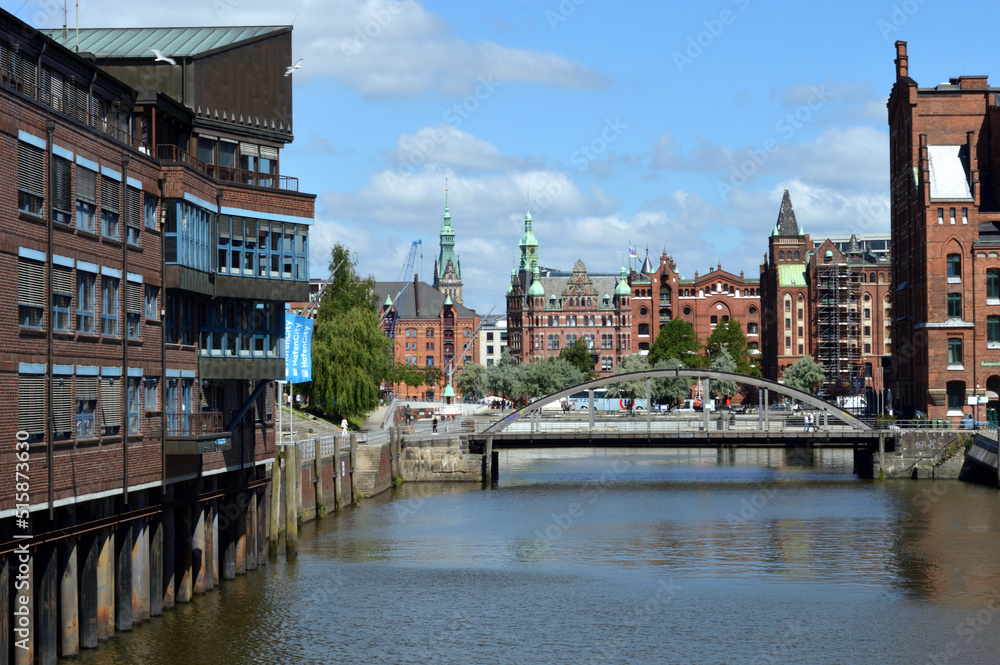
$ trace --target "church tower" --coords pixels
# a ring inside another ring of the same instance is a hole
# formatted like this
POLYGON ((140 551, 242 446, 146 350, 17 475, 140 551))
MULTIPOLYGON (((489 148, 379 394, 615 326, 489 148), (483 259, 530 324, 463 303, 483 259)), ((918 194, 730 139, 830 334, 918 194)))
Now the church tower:
POLYGON ((444 215, 439 237, 439 256, 435 263, 433 287, 444 295, 449 296, 456 304, 462 304, 462 286, 460 262, 455 253, 455 233, 451 223, 451 218, 448 205, 447 185, 444 193, 446 194, 444 215))
POLYGON ((518 269, 518 275, 522 290, 525 294, 529 289, 534 279, 534 271, 538 266, 537 252, 538 248, 538 242, 532 232, 532 219, 530 211, 530 197, 526 202, 526 212, 524 222, 524 232, 519 242, 520 258, 518 269))

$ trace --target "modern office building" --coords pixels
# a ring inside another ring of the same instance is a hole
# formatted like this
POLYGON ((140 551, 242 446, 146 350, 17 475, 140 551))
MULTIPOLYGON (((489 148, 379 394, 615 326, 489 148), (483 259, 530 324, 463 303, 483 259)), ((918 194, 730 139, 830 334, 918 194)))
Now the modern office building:
MULTIPOLYGON (((54 658, 55 607, 78 618, 59 644, 60 655, 71 655, 212 587, 219 580, 256 566, 262 554, 268 462, 274 458, 274 381, 284 378, 283 317, 286 301, 308 299, 308 229, 313 220, 314 196, 297 191, 297 180, 282 173, 280 151, 291 139, 291 80, 283 75, 291 56, 291 27, 91 30, 41 32, 0 11, 0 151, 9 170, 0 193, 0 265, 11 278, 3 282, 1 389, 13 398, 0 413, 0 462, 14 470, 16 450, 27 448, 31 479, 23 493, 11 472, 0 479, 0 578, 6 590, 17 515, 30 513, 35 623, 33 650, 44 663, 54 658), (217 530, 212 526, 223 504, 232 513, 217 530), (153 47, 176 59, 176 65, 154 60, 153 47)), ((2 603, 0 634, 10 635, 10 605, 2 603)))

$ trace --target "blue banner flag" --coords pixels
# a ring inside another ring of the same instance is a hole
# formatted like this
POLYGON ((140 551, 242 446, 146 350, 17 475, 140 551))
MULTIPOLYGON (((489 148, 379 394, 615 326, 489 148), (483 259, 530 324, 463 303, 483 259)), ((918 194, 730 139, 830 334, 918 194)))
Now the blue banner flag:
POLYGON ((314 321, 306 317, 297 317, 301 320, 302 326, 302 330, 301 334, 302 342, 302 350, 300 356, 298 382, 306 382, 311 381, 311 339, 314 321))
POLYGON ((314 320, 286 312, 285 319, 285 379, 293 383, 298 383, 311 381, 311 339, 314 320))

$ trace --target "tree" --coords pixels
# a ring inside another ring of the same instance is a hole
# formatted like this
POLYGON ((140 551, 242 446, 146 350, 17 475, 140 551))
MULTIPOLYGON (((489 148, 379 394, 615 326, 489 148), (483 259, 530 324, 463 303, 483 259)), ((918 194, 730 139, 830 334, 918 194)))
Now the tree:
POLYGON ((573 343, 562 350, 559 357, 575 366, 583 375, 585 380, 590 380, 595 376, 594 367, 594 361, 586 342, 582 337, 578 337, 573 343))
POLYGON ((649 356, 649 362, 654 364, 660 361, 675 358, 681 361, 688 368, 702 368, 706 365, 701 343, 690 324, 683 319, 675 318, 663 326, 660 330, 650 349, 649 356))
MULTIPOLYGON (((691 389, 692 379, 688 377, 677 377, 673 378, 661 378, 657 384, 661 387, 655 392, 659 398, 668 397, 673 402, 678 402, 690 397, 691 389)), ((685 367, 682 362, 674 357, 663 361, 656 362, 656 369, 676 369, 685 367)))
MULTIPOLYGON (((672 401, 683 399, 690 395, 691 378, 686 377, 660 377, 650 380, 650 390, 652 395, 659 399, 668 398, 672 401)), ((651 365, 647 356, 633 354, 622 359, 615 370, 614 374, 621 374, 653 369, 673 369, 682 368, 683 364, 675 358, 660 361, 651 365)), ((608 397, 623 397, 633 399, 646 399, 646 383, 644 379, 637 379, 613 384, 608 387, 608 397)))
POLYGON ((816 388, 824 382, 826 374, 824 365, 820 363, 815 363, 811 355, 803 358, 783 371, 782 375, 785 385, 815 395, 816 388))
POLYGON ((423 369, 424 379, 424 384, 431 390, 427 390, 429 395, 434 388, 440 386, 444 379, 444 373, 438 366, 430 366, 423 369))
MULTIPOLYGON (((726 350, 720 350, 716 355, 712 362, 711 369, 717 371, 733 373, 737 371, 737 366, 735 361, 726 350)), ((722 380, 715 380, 711 382, 710 387, 716 394, 727 397, 732 397, 738 392, 739 385, 736 381, 726 379, 722 380)))
POLYGON ((410 387, 416 388, 423 385, 425 377, 423 372, 416 366, 395 362, 387 378, 391 383, 396 384, 402 383, 410 387))
POLYGON ((355 272, 356 262, 346 247, 338 243, 332 251, 330 267, 334 277, 324 293, 318 311, 312 340, 313 360, 313 378, 311 392, 313 404, 321 405, 328 414, 346 417, 362 416, 379 405, 379 386, 392 372, 392 345, 383 332, 376 313, 378 301, 372 277, 362 279, 355 272))
POLYGON ((584 375, 579 369, 567 360, 560 358, 551 358, 544 362, 530 363, 520 366, 520 392, 527 397, 536 398, 554 393, 584 382, 584 375))
POLYGON ((487 389, 491 394, 513 400, 520 396, 520 366, 515 364, 509 357, 507 349, 504 348, 499 361, 494 365, 487 367, 484 378, 487 389))
POLYGON ((482 392, 486 387, 488 383, 484 380, 487 368, 479 363, 466 363, 459 370, 457 375, 454 379, 454 387, 457 392, 463 395, 476 394, 480 399, 484 396, 482 392))
POLYGON ((747 350, 747 340, 739 321, 734 318, 717 324, 706 343, 706 353, 712 362, 722 350, 727 352, 734 362, 735 372, 743 374, 750 374, 752 370, 752 363, 747 350))

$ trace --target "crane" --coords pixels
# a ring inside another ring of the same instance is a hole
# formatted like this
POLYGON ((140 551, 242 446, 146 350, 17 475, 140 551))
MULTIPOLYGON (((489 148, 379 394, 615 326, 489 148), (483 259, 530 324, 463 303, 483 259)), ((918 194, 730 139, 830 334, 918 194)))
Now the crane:
POLYGON ((422 240, 414 240, 411 245, 405 266, 404 266, 401 277, 402 285, 400 290, 392 302, 392 307, 387 309, 380 319, 383 320, 388 316, 390 311, 396 311, 389 321, 386 333, 390 339, 394 339, 396 323, 403 313, 403 306, 405 303, 407 290, 418 248, 422 244, 422 240))

